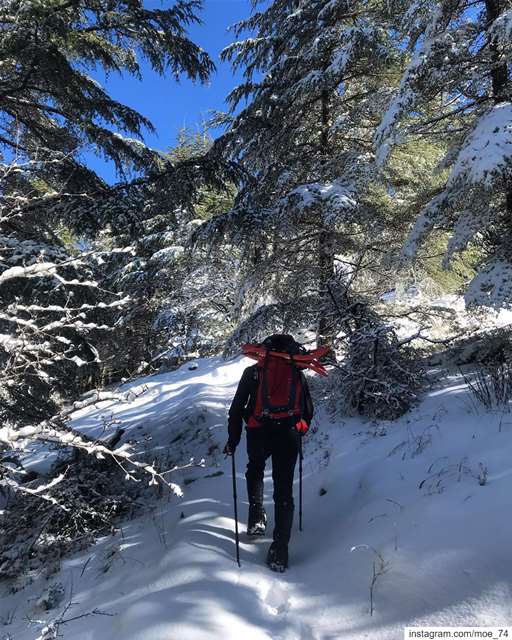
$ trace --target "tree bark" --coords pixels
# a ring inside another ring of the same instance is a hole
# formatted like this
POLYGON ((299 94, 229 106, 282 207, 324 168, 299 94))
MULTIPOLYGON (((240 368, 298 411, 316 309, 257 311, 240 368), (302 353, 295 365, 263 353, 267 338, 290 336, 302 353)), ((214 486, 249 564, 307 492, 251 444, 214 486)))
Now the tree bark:
MULTIPOLYGON (((500 48, 498 43, 494 41, 489 44, 489 49, 491 53, 491 59, 494 65, 491 71, 492 89, 492 97, 495 104, 510 100, 510 78, 507 63, 500 52, 500 48)), ((488 27, 502 14, 505 9, 501 0, 485 0, 487 23, 488 27)), ((508 231, 512 231, 512 175, 505 179, 505 190, 506 212, 508 231)))
MULTIPOLYGON (((491 72, 492 86, 492 95, 493 99, 496 104, 510 99, 509 92, 509 83, 510 81, 507 64, 500 52, 499 44, 495 41, 490 43, 489 48, 494 66, 491 72)), ((500 0, 485 0, 487 23, 488 27, 503 13, 504 7, 502 7, 500 0)))
MULTIPOLYGON (((330 342, 333 336, 333 331, 332 320, 329 321, 328 307, 329 295, 329 284, 334 274, 334 234, 332 229, 328 229, 323 218, 321 220, 321 232, 319 236, 319 253, 318 257, 319 275, 319 287, 321 303, 317 335, 317 343, 319 346, 330 342)), ((329 96, 327 90, 323 90, 321 98, 321 121, 320 144, 320 152, 322 159, 322 168, 326 165, 329 155, 329 96)))

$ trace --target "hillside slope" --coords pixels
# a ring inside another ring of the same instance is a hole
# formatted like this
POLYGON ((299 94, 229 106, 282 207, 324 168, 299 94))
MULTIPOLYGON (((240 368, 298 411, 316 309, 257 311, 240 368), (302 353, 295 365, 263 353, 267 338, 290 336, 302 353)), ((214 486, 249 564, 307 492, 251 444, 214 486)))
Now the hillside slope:
MULTIPOLYGON (((394 423, 372 423, 354 418, 332 421, 319 401, 313 427, 304 442, 304 531, 299 533, 295 524, 290 551, 290 570, 285 574, 273 574, 263 565, 268 541, 249 542, 243 533, 247 507, 244 476, 245 454, 243 445, 237 452, 239 511, 241 518, 241 569, 234 563, 234 526, 230 463, 220 452, 226 438, 226 413, 239 376, 249 361, 209 359, 168 374, 141 379, 131 385, 132 401, 121 404, 102 403, 100 409, 78 413, 73 425, 96 437, 119 425, 126 429, 125 436, 177 464, 193 456, 206 458, 206 467, 177 472, 172 479, 182 483, 185 497, 161 501, 155 511, 124 524, 118 534, 101 539, 95 546, 65 561, 62 570, 49 583, 62 583, 67 593, 59 608, 43 613, 36 601, 49 585, 41 579, 19 593, 3 596, 0 606, 5 639, 30 640, 41 637, 41 629, 60 614, 71 597, 72 604, 63 619, 77 618, 59 626, 62 637, 77 640, 191 640, 215 639, 279 640, 388 639, 402 638, 404 625, 500 625, 512 620, 509 556, 511 533, 510 502, 512 419, 477 410, 459 379, 446 377, 444 386, 431 392, 415 410, 394 423), (370 616, 369 583, 377 551, 385 565, 385 573, 376 579, 373 612, 370 616)), ((265 484, 267 509, 272 514, 270 463, 265 484)), ((318 399, 322 391, 318 384, 313 386, 318 399)))

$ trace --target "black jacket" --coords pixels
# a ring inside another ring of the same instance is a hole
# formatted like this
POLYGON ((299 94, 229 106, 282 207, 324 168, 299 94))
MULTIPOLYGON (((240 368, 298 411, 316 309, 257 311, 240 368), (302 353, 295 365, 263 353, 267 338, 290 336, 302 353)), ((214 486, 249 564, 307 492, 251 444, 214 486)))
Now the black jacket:
MULTIPOLYGON (((256 364, 246 368, 243 373, 229 411, 228 428, 230 446, 236 447, 240 442, 242 430, 242 421, 246 422, 252 414, 255 408, 258 385, 258 368, 256 364)), ((303 373, 300 372, 304 393, 304 413, 303 418, 309 425, 313 416, 314 409, 307 381, 303 373)))

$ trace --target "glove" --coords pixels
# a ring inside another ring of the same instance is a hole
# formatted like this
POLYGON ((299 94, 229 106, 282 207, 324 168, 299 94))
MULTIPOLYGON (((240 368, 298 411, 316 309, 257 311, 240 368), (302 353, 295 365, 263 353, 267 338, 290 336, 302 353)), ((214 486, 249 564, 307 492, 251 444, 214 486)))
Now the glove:
POLYGON ((296 423, 295 427, 298 432, 302 435, 303 435, 308 432, 309 427, 308 423, 303 419, 302 419, 296 423))
POLYGON ((231 456, 234 454, 236 447, 228 440, 223 450, 223 453, 226 455, 231 456))

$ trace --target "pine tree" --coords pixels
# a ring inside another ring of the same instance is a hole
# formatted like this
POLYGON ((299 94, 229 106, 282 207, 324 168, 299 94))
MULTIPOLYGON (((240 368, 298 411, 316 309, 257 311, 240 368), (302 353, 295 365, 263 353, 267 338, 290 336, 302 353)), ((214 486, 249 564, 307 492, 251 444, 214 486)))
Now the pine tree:
POLYGON ((286 308, 294 304, 311 318, 316 315, 316 333, 320 342, 333 335, 333 311, 328 288, 331 281, 342 276, 351 267, 338 261, 335 256, 353 256, 357 251, 355 238, 369 229, 363 202, 371 177, 372 152, 371 133, 387 95, 386 75, 401 53, 395 48, 386 28, 390 18, 379 3, 312 0, 300 2, 278 0, 235 27, 237 35, 249 29, 255 35, 229 46, 223 57, 231 59, 235 68, 243 68, 246 81, 229 95, 233 115, 219 119, 230 127, 217 143, 228 156, 240 161, 248 177, 237 198, 233 212, 209 225, 212 233, 230 234, 232 245, 244 241, 248 294, 262 290, 284 329, 286 308), (245 99, 249 103, 239 112, 235 111, 245 99))
POLYGON ((156 72, 205 81, 213 66, 208 55, 186 37, 186 26, 197 21, 198 1, 179 0, 172 8, 148 9, 140 0, 83 0, 71 1, 8 0, 0 6, 0 106, 1 188, 0 199, 0 438, 0 477, 3 485, 19 488, 12 467, 3 463, 3 452, 9 457, 19 444, 41 438, 95 452, 94 447, 76 434, 71 438, 65 427, 71 411, 62 407, 81 391, 97 384, 99 371, 109 353, 99 351, 117 329, 115 322, 130 303, 124 291, 105 290, 105 265, 116 257, 129 255, 131 246, 96 246, 99 231, 127 229, 130 242, 140 230, 141 224, 165 203, 166 211, 189 202, 202 182, 222 183, 225 164, 213 156, 175 164, 163 154, 147 148, 139 138, 150 123, 130 107, 117 102, 87 73, 94 68, 140 76, 140 59, 145 58, 156 72), (79 151, 87 144, 114 163, 123 181, 111 187, 80 161, 79 151))
POLYGON ((483 256, 479 271, 468 287, 465 298, 468 303, 495 305, 510 304, 512 297, 512 248, 509 241, 512 216, 512 86, 510 77, 512 4, 509 0, 490 0, 454 2, 447 0, 432 3, 418 0, 402 13, 399 32, 410 49, 410 60, 376 134, 380 163, 384 163, 395 146, 414 139, 437 139, 446 142, 448 148, 439 168, 448 171, 448 178, 424 208, 409 236, 405 252, 412 257, 430 230, 451 228, 452 232, 444 265, 448 267, 454 254, 473 244, 481 247, 483 256))
MULTIPOLYGON (((186 26, 198 20, 196 13, 201 4, 196 0, 179 0, 172 8, 148 10, 140 0, 81 0, 76 2, 25 0, 8 0, 0 7, 0 58, 2 62, 2 78, 0 82, 3 115, 0 142, 17 155, 38 156, 52 150, 70 154, 84 143, 91 144, 113 161, 122 173, 130 163, 136 168, 145 168, 151 152, 144 145, 119 135, 123 131, 140 138, 143 128, 152 129, 151 123, 133 109, 114 100, 86 71, 99 66, 107 73, 126 73, 141 77, 140 58, 145 58, 154 71, 162 75, 169 72, 176 77, 185 74, 194 79, 205 80, 213 67, 208 55, 186 37, 186 26)), ((64 162, 60 170, 71 172, 64 162)))
MULTIPOLYGON (((144 206, 159 206, 158 198, 146 198, 156 192, 155 179, 166 185, 179 174, 185 190, 204 168, 182 167, 179 171, 162 155, 147 148, 142 142, 121 136, 122 131, 140 138, 143 130, 153 125, 132 109, 115 101, 86 71, 99 66, 106 72, 122 72, 141 77, 139 57, 145 57, 157 73, 187 74, 191 79, 205 80, 213 66, 206 53, 186 38, 185 26, 197 20, 198 1, 181 1, 168 9, 147 10, 141 2, 82 0, 78 2, 9 1, 2 4, 0 9, 0 58, 3 70, 0 88, 2 113, 0 143, 5 150, 2 178, 0 230, 5 248, 2 257, 2 325, 9 340, 11 357, 4 356, 20 374, 20 364, 13 365, 12 347, 30 329, 30 343, 45 343, 45 363, 52 360, 52 347, 46 344, 51 326, 53 342, 70 341, 66 354, 85 338, 94 323, 83 322, 99 303, 108 305, 96 279, 89 276, 94 260, 81 258, 79 249, 64 245, 60 232, 63 228, 88 236, 87 245, 108 219, 117 227, 127 225, 134 231, 144 206), (78 161, 77 150, 89 143, 113 162, 124 177, 131 168, 147 174, 134 182, 109 189, 99 177, 78 161), (88 329, 71 338, 62 336, 64 326, 69 330, 73 310, 88 329)), ((93 346, 86 361, 96 361, 93 346)), ((62 367, 63 378, 70 379, 69 373, 62 367)), ((28 350, 34 357, 37 351, 32 345, 28 350)), ((21 352, 15 350, 15 361, 21 352)), ((16 393, 23 396, 18 385, 16 393)))
MULTIPOLYGON (((106 229, 97 240, 99 248, 117 247, 118 251, 105 261, 105 285, 107 289, 131 295, 132 303, 120 314, 116 324, 121 342, 128 340, 132 347, 128 354, 113 346, 111 374, 116 378, 139 371, 150 371, 178 363, 194 354, 207 355, 220 350, 219 344, 230 324, 229 320, 235 263, 228 255, 224 261, 210 256, 208 247, 195 246, 192 240, 195 230, 214 215, 231 208, 234 195, 234 186, 228 179, 225 185, 218 179, 218 185, 198 178, 189 188, 187 200, 176 200, 175 189, 164 189, 164 199, 159 195, 160 185, 149 196, 150 204, 141 211, 135 234, 122 227, 106 229), (208 279, 214 260, 218 276, 213 280, 208 279)), ((193 133, 184 129, 179 132, 177 145, 166 153, 165 157, 176 167, 203 165, 212 147, 212 139, 204 132, 193 133)), ((220 169, 216 176, 223 176, 220 169)))

